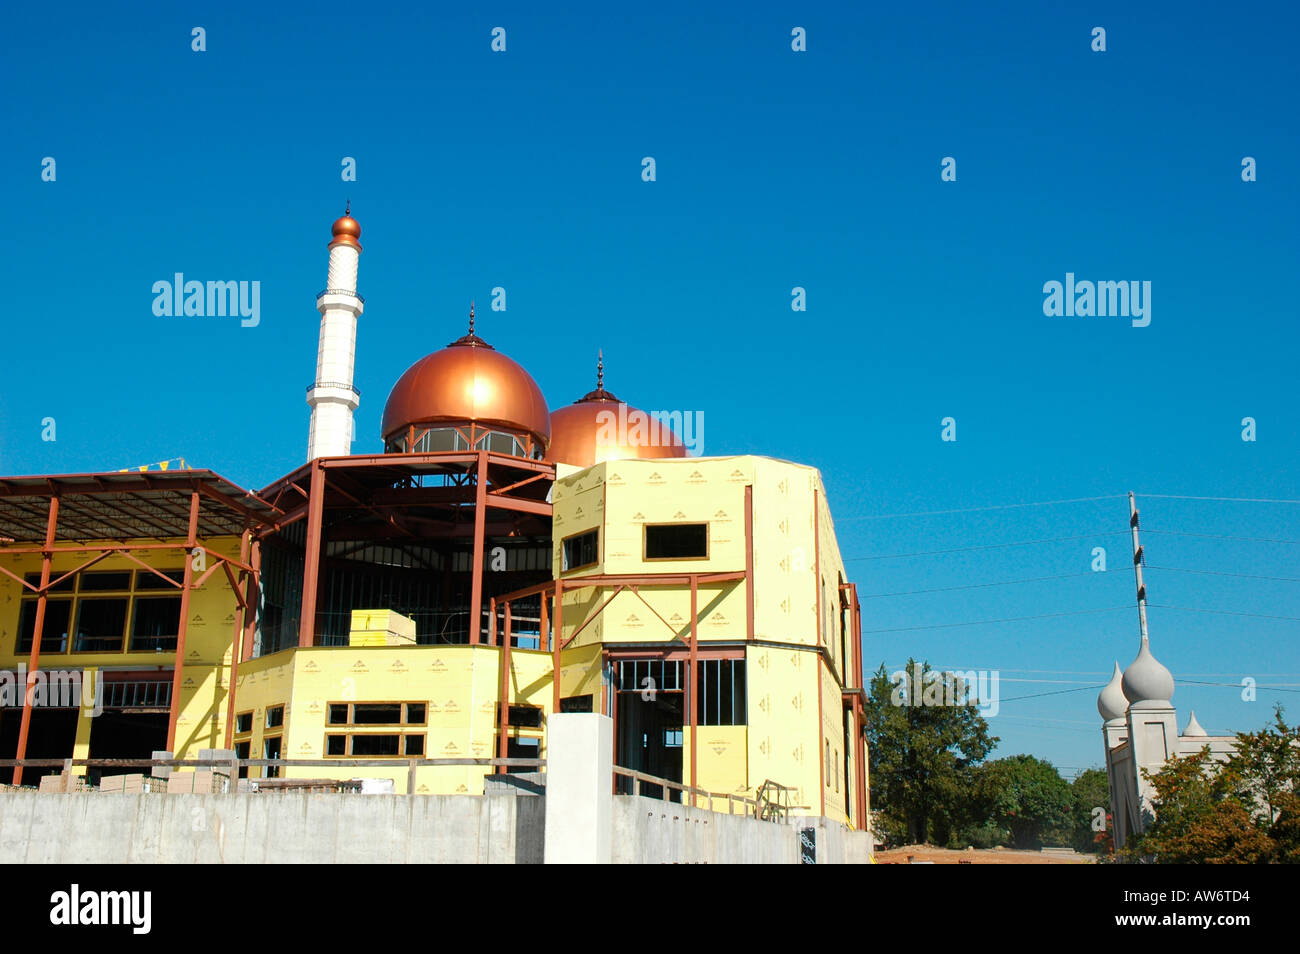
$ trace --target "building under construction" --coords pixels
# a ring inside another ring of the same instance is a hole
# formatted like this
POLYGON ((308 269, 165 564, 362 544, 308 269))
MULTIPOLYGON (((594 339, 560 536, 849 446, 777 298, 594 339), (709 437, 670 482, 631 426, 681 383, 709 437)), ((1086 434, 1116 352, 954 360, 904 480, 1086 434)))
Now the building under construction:
MULTIPOLYGON (((859 606, 842 562, 820 474, 808 466, 758 456, 691 457, 675 433, 598 386, 554 413, 527 370, 476 335, 472 310, 468 333, 412 365, 393 386, 382 416, 383 454, 352 455, 353 357, 363 301, 356 291, 361 227, 347 214, 333 225, 327 288, 317 297, 321 321, 307 464, 252 493, 210 471, 193 469, 0 478, 0 664, 14 675, 0 722, 0 759, 139 759, 162 749, 190 759, 202 749, 229 748, 243 758, 339 761, 339 768, 251 768, 249 772, 318 778, 389 777, 398 791, 481 794, 490 765, 408 765, 410 759, 546 758, 548 717, 555 712, 602 712, 613 721, 614 764, 715 793, 752 796, 766 780, 791 788, 797 811, 865 828, 868 808, 859 606), (95 701, 66 699, 54 688, 71 680, 95 701), (353 768, 356 759, 392 760, 392 768, 353 768)), ((42 770, 18 766, 13 781, 31 784, 42 770)))

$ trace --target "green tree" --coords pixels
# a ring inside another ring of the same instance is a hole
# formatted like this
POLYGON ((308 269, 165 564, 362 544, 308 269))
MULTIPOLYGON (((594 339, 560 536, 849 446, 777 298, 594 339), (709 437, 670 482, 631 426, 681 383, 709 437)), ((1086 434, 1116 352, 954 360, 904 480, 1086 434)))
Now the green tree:
POLYGON ((973 768, 983 760, 998 740, 988 734, 988 727, 976 704, 967 700, 964 684, 951 673, 941 673, 909 658, 903 679, 892 679, 882 664, 871 680, 866 708, 873 806, 879 810, 886 830, 896 831, 912 843, 947 842, 952 831, 969 818, 969 802, 973 781, 973 768))
POLYGON ((1094 852, 1099 851, 1103 840, 1098 837, 1106 829, 1094 830, 1095 809, 1102 809, 1106 827, 1110 826, 1110 795, 1108 777, 1102 769, 1089 769, 1080 773, 1070 785, 1073 800, 1072 831, 1072 844, 1075 850, 1082 852, 1094 852))
POLYGON ((1044 833, 1050 830, 1066 830, 1070 825, 1075 803, 1070 787, 1050 763, 1031 756, 1022 754, 990 762, 978 768, 976 789, 980 803, 985 806, 991 820, 1010 830, 1014 847, 1025 849, 1042 847, 1044 833))

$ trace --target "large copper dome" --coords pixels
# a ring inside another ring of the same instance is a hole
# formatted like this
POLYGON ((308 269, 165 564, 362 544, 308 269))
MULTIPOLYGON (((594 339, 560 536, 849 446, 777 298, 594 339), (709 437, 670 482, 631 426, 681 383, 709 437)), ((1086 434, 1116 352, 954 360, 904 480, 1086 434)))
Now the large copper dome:
POLYGON ((597 388, 574 403, 556 410, 550 416, 551 442, 545 457, 546 461, 585 467, 608 460, 679 458, 688 456, 687 448, 667 425, 651 428, 646 413, 627 405, 603 387, 603 360, 598 366, 597 388), (642 421, 656 438, 648 442, 638 435, 638 425, 642 421))
POLYGON ((538 385, 523 367, 474 335, 471 316, 470 333, 444 348, 419 360, 402 375, 392 389, 385 406, 381 427, 382 435, 386 441, 413 425, 478 423, 528 433, 544 447, 550 442, 549 410, 538 385))

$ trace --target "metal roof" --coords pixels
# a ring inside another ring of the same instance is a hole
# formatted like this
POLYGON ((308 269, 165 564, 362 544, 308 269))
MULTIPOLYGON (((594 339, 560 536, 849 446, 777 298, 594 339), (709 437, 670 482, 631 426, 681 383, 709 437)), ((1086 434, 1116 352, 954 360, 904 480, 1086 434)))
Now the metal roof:
POLYGON ((0 477, 0 543, 43 543, 51 496, 60 497, 56 541, 66 541, 184 538, 187 534, 191 493, 197 491, 200 496, 198 535, 207 537, 240 534, 244 529, 272 522, 281 511, 209 469, 156 472, 128 472, 0 477))

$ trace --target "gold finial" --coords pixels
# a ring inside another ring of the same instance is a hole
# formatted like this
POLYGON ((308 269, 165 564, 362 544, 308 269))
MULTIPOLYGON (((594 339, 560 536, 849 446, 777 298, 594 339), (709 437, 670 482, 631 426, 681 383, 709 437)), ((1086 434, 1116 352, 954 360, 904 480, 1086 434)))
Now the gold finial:
POLYGON ((472 299, 469 315, 469 335, 474 336, 475 316, 474 303, 472 299))
POLYGON ((598 349, 598 373, 597 390, 603 390, 603 349, 598 349))

